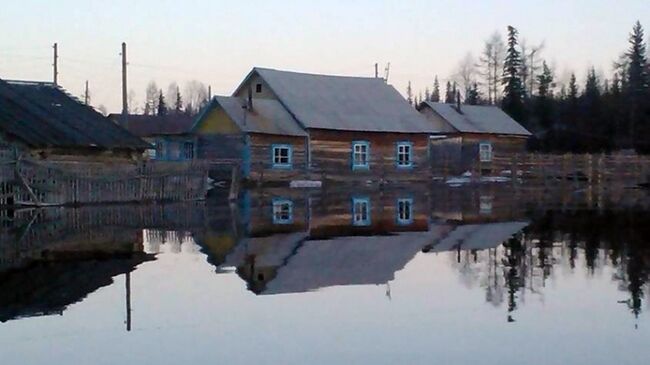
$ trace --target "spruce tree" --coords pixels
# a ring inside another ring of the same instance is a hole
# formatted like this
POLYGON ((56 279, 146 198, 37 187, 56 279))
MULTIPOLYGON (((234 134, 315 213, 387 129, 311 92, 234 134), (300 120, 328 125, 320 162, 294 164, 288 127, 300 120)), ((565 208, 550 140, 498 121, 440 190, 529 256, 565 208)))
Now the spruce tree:
POLYGON ((411 105, 413 105, 414 102, 413 97, 413 92, 411 84, 411 81, 409 81, 407 87, 406 91, 407 97, 407 102, 411 105))
MULTIPOLYGON (((628 63, 627 67, 626 88, 626 94, 629 98, 629 124, 628 128, 629 142, 629 147, 637 147, 637 140, 645 144, 646 138, 637 138, 638 134, 650 133, 650 116, 646 115, 644 121, 644 108, 649 109, 647 103, 650 102, 650 95, 648 95, 649 84, 648 71, 648 63, 646 53, 646 46, 644 38, 644 31, 639 21, 637 21, 633 28, 629 38, 630 48, 626 54, 628 63)), ((644 148, 650 148, 650 145, 645 145, 644 148)), ((649 115, 650 110, 646 110, 649 115)))
POLYGON ((177 114, 179 114, 182 112, 183 106, 182 95, 181 97, 180 89, 181 88, 177 87, 176 98, 174 109, 177 114))
POLYGON ((446 85, 445 102, 445 103, 452 104, 455 102, 455 93, 452 89, 452 87, 451 82, 447 81, 446 85))
POLYGON ((542 65, 542 73, 537 76, 538 85, 536 109, 540 125, 546 132, 546 136, 543 141, 543 146, 544 150, 548 151, 552 149, 553 145, 556 141, 555 132, 553 124, 553 108, 551 88, 553 83, 553 76, 551 71, 546 62, 544 61, 542 65))
POLYGON ((502 102, 502 106, 505 112, 509 114, 515 120, 522 122, 526 120, 524 105, 523 101, 524 93, 520 72, 522 62, 520 53, 518 49, 518 32, 513 26, 508 26, 508 44, 504 66, 502 80, 502 84, 504 87, 504 96, 502 102))
POLYGON ((162 90, 160 90, 158 102, 157 115, 159 116, 163 116, 167 114, 167 108, 165 102, 164 96, 162 90))
POLYGON ((477 83, 475 81, 470 88, 469 88, 466 99, 466 104, 473 105, 478 105, 480 101, 480 96, 477 83))
POLYGON ((437 75, 436 75, 434 79, 433 91, 432 92, 430 99, 433 102, 439 102, 440 100, 440 87, 437 75))

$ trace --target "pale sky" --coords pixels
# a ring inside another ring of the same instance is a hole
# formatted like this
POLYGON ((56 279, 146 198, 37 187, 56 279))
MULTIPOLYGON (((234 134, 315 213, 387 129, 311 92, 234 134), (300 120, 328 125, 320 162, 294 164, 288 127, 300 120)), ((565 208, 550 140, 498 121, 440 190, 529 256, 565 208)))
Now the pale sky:
POLYGON ((85 80, 89 80, 93 106, 104 104, 111 111, 119 111, 121 107, 120 44, 127 41, 129 61, 129 89, 135 90, 138 102, 142 104, 147 83, 153 79, 164 91, 172 80, 180 83, 195 79, 212 86, 213 94, 229 95, 253 66, 308 72, 362 76, 373 76, 375 62, 379 62, 381 73, 386 62, 391 62, 390 82, 403 94, 409 79, 417 90, 432 84, 436 73, 444 83, 460 60, 469 50, 478 57, 485 39, 497 29, 504 35, 507 24, 515 26, 529 45, 545 42, 544 56, 560 76, 574 69, 580 77, 592 65, 607 75, 615 58, 627 48, 627 37, 635 21, 639 19, 650 34, 650 0, 450 1, 330 0, 326 1, 288 0, 205 1, 131 0, 98 1, 48 0, 3 0, 0 13, 0 79, 52 80, 52 43, 59 43, 59 83, 75 95, 81 95, 85 80))

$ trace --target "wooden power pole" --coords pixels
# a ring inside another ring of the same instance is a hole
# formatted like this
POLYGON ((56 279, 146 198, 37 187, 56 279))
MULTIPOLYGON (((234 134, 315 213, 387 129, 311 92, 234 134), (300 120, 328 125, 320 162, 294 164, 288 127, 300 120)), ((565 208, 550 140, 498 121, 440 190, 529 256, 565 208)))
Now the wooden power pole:
POLYGON ((53 81, 54 85, 58 86, 58 44, 54 42, 53 47, 53 81))
POLYGON ((87 79, 85 83, 84 101, 85 105, 88 105, 89 103, 89 84, 87 79))
POLYGON ((127 89, 127 61, 126 48, 126 44, 124 41, 122 44, 122 50, 121 54, 122 58, 122 114, 122 126, 126 128, 128 121, 128 112, 127 89))

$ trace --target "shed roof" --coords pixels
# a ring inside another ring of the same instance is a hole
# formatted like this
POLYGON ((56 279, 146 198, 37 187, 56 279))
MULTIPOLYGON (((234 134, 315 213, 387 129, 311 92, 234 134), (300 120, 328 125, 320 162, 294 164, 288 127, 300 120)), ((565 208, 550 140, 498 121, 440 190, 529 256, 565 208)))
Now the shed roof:
POLYGON ((481 250, 495 248, 525 228, 530 223, 521 221, 515 221, 511 222, 505 222, 481 224, 476 224, 460 225, 455 228, 435 246, 431 252, 440 252, 460 249, 461 250, 481 250))
POLYGON ((114 124, 92 108, 85 105, 69 95, 60 88, 51 83, 38 82, 6 81, 0 80, 0 130, 6 134, 16 138, 33 147, 83 147, 141 149, 147 148, 148 144, 119 126, 114 124))
MULTIPOLYGON (((141 137, 149 137, 159 135, 180 135, 190 133, 192 128, 194 117, 183 113, 171 113, 163 116, 153 115, 143 115, 129 114, 126 128, 135 135, 141 137)), ((119 124, 121 121, 121 114, 112 114, 108 117, 119 124)))
POLYGON ((496 134, 504 134, 522 136, 531 136, 531 133, 509 116, 502 110, 495 106, 462 105, 459 112, 455 105, 427 101, 423 104, 429 107, 455 129, 460 132, 465 133, 496 134))
POLYGON ((283 71, 255 67, 235 92, 236 95, 254 74, 260 75, 280 101, 305 129, 322 129, 377 132, 426 133, 436 133, 435 129, 430 122, 409 105, 401 95, 391 86, 386 84, 383 79, 376 78, 321 75, 283 71))
POLYGON ((243 132, 295 136, 306 136, 306 133, 300 126, 289 112, 277 100, 269 99, 255 99, 251 111, 245 108, 245 102, 238 97, 215 96, 204 113, 197 120, 195 125, 198 125, 208 113, 219 105, 224 111, 237 125, 243 132))

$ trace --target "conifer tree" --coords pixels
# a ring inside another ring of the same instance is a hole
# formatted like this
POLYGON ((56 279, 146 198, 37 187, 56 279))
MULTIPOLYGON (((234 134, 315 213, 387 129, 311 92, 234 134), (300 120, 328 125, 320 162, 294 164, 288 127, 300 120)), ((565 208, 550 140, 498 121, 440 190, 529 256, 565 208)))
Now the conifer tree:
POLYGON ((452 104, 455 102, 455 93, 453 89, 452 88, 451 82, 447 81, 446 85, 445 102, 445 103, 452 104))
POLYGON ((182 97, 180 91, 180 89, 177 85, 176 99, 174 107, 175 112, 179 115, 182 111, 183 107, 183 102, 182 97))
POLYGON ((524 104, 523 102, 524 92, 520 71, 521 63, 521 56, 518 47, 518 32, 513 26, 508 26, 508 41, 502 79, 502 84, 504 87, 504 96, 502 102, 502 106, 505 112, 509 114, 515 120, 522 122, 526 120, 524 104))
POLYGON ((407 102, 411 105, 413 105, 414 101, 413 96, 413 92, 411 84, 411 81, 409 81, 407 87, 406 91, 407 97, 407 102))
POLYGON ((167 114, 167 108, 165 103, 165 99, 162 90, 160 90, 159 95, 158 102, 157 115, 159 116, 163 116, 167 114))
POLYGON ((432 91, 430 99, 433 102, 439 102, 440 100, 440 87, 437 75, 436 75, 434 79, 433 91, 432 91))
POLYGON ((480 96, 478 88, 478 83, 474 82, 468 91, 468 94, 466 98, 466 103, 470 105, 478 105, 480 101, 480 96))
POLYGON ((544 141, 543 148, 547 151, 552 148, 552 143, 556 143, 555 133, 553 123, 553 108, 551 88, 553 83, 553 76, 551 71, 546 62, 544 61, 542 65, 542 73, 537 76, 538 85, 536 109, 540 125, 546 132, 547 137, 544 141))
POLYGON ((650 149, 650 146, 645 141, 647 137, 639 139, 637 137, 638 131, 650 133, 650 107, 646 104, 650 103, 650 96, 648 92, 650 81, 648 75, 648 64, 646 52, 646 45, 644 37, 644 31, 639 21, 637 21, 629 37, 630 48, 626 54, 627 57, 626 94, 629 99, 629 147, 635 147, 638 139, 645 144, 645 148, 650 149), (643 116, 644 109, 648 109, 645 118, 643 116))

